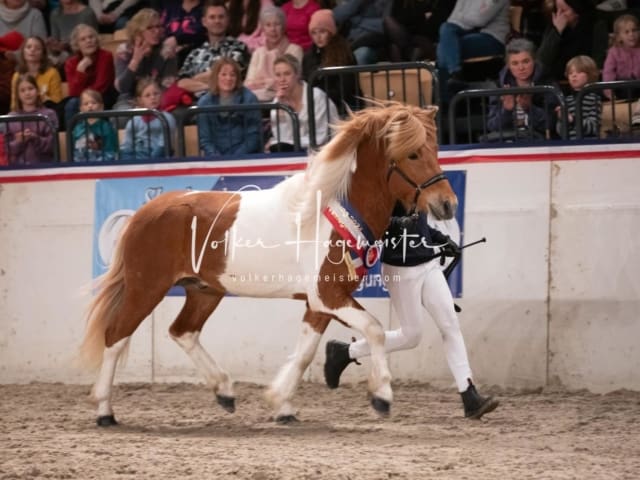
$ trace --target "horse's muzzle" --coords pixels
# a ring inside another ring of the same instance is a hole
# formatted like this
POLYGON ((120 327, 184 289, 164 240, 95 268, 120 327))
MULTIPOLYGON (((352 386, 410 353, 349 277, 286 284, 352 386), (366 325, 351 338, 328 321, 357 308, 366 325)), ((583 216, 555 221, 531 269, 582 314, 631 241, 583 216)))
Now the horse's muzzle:
POLYGON ((456 212, 457 208, 457 198, 452 201, 448 199, 443 199, 438 202, 429 202, 429 210, 432 215, 438 220, 447 220, 453 218, 456 212))

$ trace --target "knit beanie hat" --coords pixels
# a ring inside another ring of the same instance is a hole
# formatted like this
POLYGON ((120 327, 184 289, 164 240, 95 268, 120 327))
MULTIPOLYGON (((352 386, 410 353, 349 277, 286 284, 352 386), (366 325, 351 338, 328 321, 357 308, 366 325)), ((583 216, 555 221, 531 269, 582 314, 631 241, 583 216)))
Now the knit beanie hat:
POLYGON ((332 34, 330 35, 335 35, 337 31, 336 23, 333 17, 332 11, 329 9, 321 9, 314 12, 311 17, 309 24, 309 32, 313 31, 313 30, 318 28, 327 30, 332 34))
POLYGON ((9 51, 17 51, 21 46, 24 39, 20 32, 14 30, 9 32, 2 36, 0 36, 0 52, 9 51))

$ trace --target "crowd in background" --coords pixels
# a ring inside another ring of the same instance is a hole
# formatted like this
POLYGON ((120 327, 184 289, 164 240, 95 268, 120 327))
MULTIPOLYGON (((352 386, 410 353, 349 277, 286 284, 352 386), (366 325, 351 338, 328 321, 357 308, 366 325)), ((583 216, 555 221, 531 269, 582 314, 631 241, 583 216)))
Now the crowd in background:
MULTIPOLYGON (((318 144, 322 144, 344 104, 350 105, 359 92, 356 78, 334 79, 313 87, 313 112, 307 104, 307 83, 317 68, 421 60, 435 62, 439 77, 441 106, 445 108, 452 97, 470 83, 471 58, 500 56, 503 68, 490 73, 494 87, 559 86, 564 90, 567 116, 540 94, 499 95, 492 98, 486 124, 493 131, 526 130, 533 136, 548 137, 566 128, 570 138, 576 138, 576 94, 589 82, 640 79, 639 0, 545 0, 541 1, 493 0, 325 0, 168 0, 164 2, 139 0, 0 0, 0 114, 41 114, 50 119, 47 123, 34 119, 0 123, 2 146, 0 164, 51 162, 53 139, 59 129, 74 137, 74 160, 93 161, 162 157, 173 146, 164 144, 166 128, 174 138, 177 118, 190 106, 226 106, 276 102, 286 106, 298 115, 301 147, 310 146, 309 127, 312 115, 318 144), (73 121, 77 112, 120 111, 137 107, 158 110, 163 114, 140 114, 121 124, 100 116, 73 121), (121 44, 111 49, 101 45, 101 33, 125 33, 121 44), (521 7, 524 12, 518 30, 513 29, 511 6, 521 7)), ((281 111, 225 110, 197 115, 199 151, 207 157, 294 149, 292 121, 281 111)), ((587 136, 599 136, 602 103, 613 94, 609 91, 585 95, 581 106, 582 132, 587 136)), ((640 126, 640 105, 634 104, 632 123, 640 126)))

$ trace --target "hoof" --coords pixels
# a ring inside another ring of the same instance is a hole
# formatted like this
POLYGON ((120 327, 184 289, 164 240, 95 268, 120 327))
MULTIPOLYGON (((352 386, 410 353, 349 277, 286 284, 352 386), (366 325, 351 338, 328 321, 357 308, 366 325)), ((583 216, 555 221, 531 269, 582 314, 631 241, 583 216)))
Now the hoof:
POLYGON ((234 413, 235 411, 235 399, 236 398, 222 395, 216 395, 217 403, 226 411, 230 413, 234 413))
POLYGON ((299 422, 299 421, 295 415, 280 415, 282 416, 277 416, 275 420, 277 424, 286 425, 290 425, 299 422))
POLYGON ((373 408, 376 412, 382 416, 388 416, 390 412, 390 402, 375 396, 371 398, 371 404, 373 408))
POLYGON ((98 417, 96 422, 98 426, 102 427, 117 426, 118 424, 113 415, 104 415, 106 416, 102 416, 98 417))

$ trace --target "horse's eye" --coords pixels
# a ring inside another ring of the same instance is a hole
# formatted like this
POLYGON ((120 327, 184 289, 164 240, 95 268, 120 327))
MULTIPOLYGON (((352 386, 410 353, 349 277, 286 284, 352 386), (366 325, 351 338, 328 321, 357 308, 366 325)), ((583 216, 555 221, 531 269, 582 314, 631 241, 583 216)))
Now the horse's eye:
POLYGON ((418 154, 414 152, 414 153, 409 154, 408 158, 411 160, 417 160, 418 158, 418 154))

